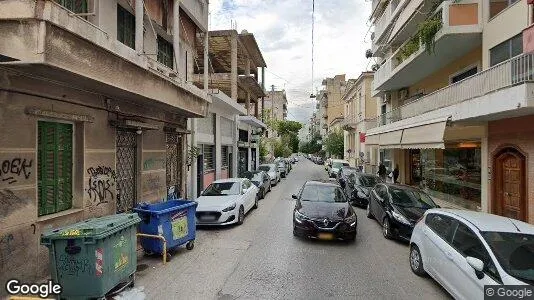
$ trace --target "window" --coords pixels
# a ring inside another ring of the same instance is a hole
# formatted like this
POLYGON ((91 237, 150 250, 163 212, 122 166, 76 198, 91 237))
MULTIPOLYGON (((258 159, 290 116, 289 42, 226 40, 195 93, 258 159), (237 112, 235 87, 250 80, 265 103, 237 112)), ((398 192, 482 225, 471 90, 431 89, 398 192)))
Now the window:
POLYGON ((204 168, 205 171, 209 171, 215 169, 215 165, 214 148, 216 148, 212 145, 203 145, 204 168))
POLYGON ((442 215, 438 214, 428 214, 425 220, 425 224, 436 233, 439 237, 448 242, 449 243, 452 230, 453 223, 453 219, 447 216, 442 215))
POLYGON ((492 18, 508 7, 519 1, 520 0, 490 0, 490 19, 492 18))
POLYGON ((38 168, 37 172, 38 180, 38 215, 41 216, 55 213, 72 208, 72 165, 73 161, 72 157, 73 153, 72 145, 73 139, 73 126, 70 124, 38 121, 38 168))
POLYGON ((117 4, 117 40, 128 46, 133 49, 135 48, 135 16, 121 6, 117 4))
POLYGON ((490 65, 493 66, 500 63, 505 61, 522 53, 523 53, 523 41, 522 32, 512 38, 490 49, 490 65))
POLYGON ((55 0, 58 4, 75 13, 87 13, 88 9, 87 0, 55 0))
POLYGON ((221 149, 221 165, 224 169, 224 167, 228 167, 228 146, 222 146, 221 149))
POLYGON ((173 68, 173 47, 172 43, 169 42, 160 36, 158 35, 157 39, 158 47, 158 52, 157 61, 171 69, 173 68))
POLYGON ((500 282, 500 277, 498 272, 489 254, 484 246, 481 241, 474 232, 465 225, 461 223, 459 223, 452 240, 452 245, 459 253, 465 257, 469 256, 480 259, 484 264, 484 272, 496 280, 500 282))
POLYGON ((478 68, 476 67, 474 67, 470 69, 454 76, 451 79, 451 83, 455 83, 460 81, 464 79, 474 75, 478 72, 478 68))

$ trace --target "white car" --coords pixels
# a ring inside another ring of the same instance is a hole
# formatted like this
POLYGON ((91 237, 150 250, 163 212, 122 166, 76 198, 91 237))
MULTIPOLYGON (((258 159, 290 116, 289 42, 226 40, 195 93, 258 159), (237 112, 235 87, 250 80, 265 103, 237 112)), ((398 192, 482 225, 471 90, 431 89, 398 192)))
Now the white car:
POLYGON ((464 210, 440 209, 432 209, 427 211, 416 225, 411 236, 410 247, 410 267, 415 274, 421 276, 427 273, 446 289, 456 299, 484 299, 484 285, 534 285, 534 226, 517 220, 490 214, 464 210))
POLYGON ((331 161, 331 166, 329 170, 329 177, 332 178, 337 178, 337 176, 342 167, 346 166, 350 166, 349 162, 343 160, 333 159, 331 161))
POLYGON ((198 205, 196 209, 196 219, 197 225, 213 225, 242 224, 246 214, 253 208, 258 208, 258 189, 249 179, 243 178, 229 178, 231 179, 218 180, 209 185, 202 193, 201 197, 197 198, 198 205))
POLYGON ((280 182, 280 172, 276 164, 261 164, 263 165, 259 165, 258 170, 263 171, 265 171, 267 173, 271 180, 271 185, 273 186, 278 185, 276 184, 280 182))

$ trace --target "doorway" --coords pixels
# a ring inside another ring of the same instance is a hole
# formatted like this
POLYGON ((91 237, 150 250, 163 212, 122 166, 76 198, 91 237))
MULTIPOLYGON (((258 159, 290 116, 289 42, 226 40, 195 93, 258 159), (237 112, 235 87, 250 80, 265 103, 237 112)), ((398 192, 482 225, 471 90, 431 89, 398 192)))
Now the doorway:
POLYGON ((519 151, 512 147, 507 147, 497 152, 493 157, 494 165, 494 184, 492 202, 492 212, 495 214, 515 219, 522 221, 526 221, 527 214, 526 191, 526 157, 519 151))
POLYGON ((182 189, 182 177, 183 155, 182 151, 183 149, 183 140, 182 136, 175 133, 166 133, 166 179, 167 193, 169 198, 180 198, 182 189))
POLYGON ((137 173, 137 135, 135 131, 116 130, 116 172, 117 194, 117 205, 116 209, 117 213, 121 213, 131 211, 136 204, 137 190, 137 185, 136 181, 137 173))

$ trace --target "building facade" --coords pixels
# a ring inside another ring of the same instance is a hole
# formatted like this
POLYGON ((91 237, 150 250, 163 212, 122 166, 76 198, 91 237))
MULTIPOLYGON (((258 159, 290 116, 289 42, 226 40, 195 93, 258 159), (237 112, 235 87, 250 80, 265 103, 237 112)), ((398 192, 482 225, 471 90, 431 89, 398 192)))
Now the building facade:
POLYGON ((377 59, 379 67, 374 76, 373 91, 380 99, 377 103, 378 115, 375 127, 366 132, 367 145, 373 145, 371 157, 400 167, 400 182, 421 186, 445 206, 458 207, 494 213, 534 223, 534 184, 533 169, 529 166, 528 157, 533 154, 528 124, 534 111, 529 96, 532 77, 533 48, 531 43, 533 8, 525 1, 493 1, 468 0, 458 1, 373 1, 373 12, 371 18, 374 23, 373 44, 371 51, 377 59), (432 30, 420 31, 421 25, 432 30))
MULTIPOLYGON (((9 1, 0 1, 0 158, 2 164, 0 179, 0 283, 14 277, 30 283, 48 276, 48 248, 39 245, 40 234, 47 230, 90 218, 129 211, 140 202, 162 201, 172 191, 179 197, 187 197, 186 171, 189 160, 186 149, 188 137, 187 123, 190 118, 206 117, 210 100, 207 93, 190 83, 196 49, 195 38, 207 36, 208 7, 205 1, 169 1, 167 8, 155 1, 147 2, 145 10, 141 1, 9 1)), ((93 272, 88 268, 80 272, 93 272)))

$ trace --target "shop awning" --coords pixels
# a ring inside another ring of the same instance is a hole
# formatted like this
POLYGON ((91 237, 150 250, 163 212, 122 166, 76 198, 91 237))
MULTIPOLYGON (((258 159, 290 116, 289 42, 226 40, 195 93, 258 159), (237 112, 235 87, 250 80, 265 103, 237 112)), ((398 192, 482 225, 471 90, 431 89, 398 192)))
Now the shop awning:
POLYGON ((379 140, 379 144, 380 148, 388 149, 395 148, 401 148, 401 139, 403 134, 403 130, 394 130, 396 131, 392 131, 380 134, 379 140))
POLYGON ((376 135, 367 135, 366 137, 365 144, 368 145, 379 145, 379 134, 374 134, 376 135))
POLYGON ((402 149, 421 149, 432 148, 443 149, 445 148, 444 141, 445 128, 446 128, 447 123, 446 119, 441 121, 437 122, 415 127, 405 128, 402 136, 401 145, 402 149))

